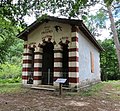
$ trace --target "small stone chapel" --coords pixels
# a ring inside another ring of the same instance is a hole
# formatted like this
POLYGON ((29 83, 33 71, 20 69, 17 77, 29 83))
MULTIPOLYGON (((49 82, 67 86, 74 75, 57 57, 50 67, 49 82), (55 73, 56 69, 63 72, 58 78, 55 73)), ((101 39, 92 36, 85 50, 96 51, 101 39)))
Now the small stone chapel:
POLYGON ((59 85, 55 82, 57 78, 66 78, 67 80, 63 85, 63 87, 75 88, 76 90, 84 86, 101 81, 100 66, 100 53, 103 49, 99 44, 85 25, 82 20, 69 19, 46 16, 47 17, 42 17, 33 23, 24 30, 21 33, 16 36, 24 40, 24 47, 23 60, 22 77, 22 81, 23 85, 27 85, 32 84, 33 86, 44 85, 48 85, 57 86, 59 85))

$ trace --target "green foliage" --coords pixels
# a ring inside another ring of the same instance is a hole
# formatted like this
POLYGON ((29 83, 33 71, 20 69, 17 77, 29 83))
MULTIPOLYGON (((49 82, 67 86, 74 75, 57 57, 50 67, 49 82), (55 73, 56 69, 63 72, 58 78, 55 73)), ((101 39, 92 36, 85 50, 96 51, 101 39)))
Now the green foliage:
POLYGON ((0 79, 0 83, 21 83, 21 77, 17 77, 19 78, 14 78, 4 79, 0 79))
POLYGON ((95 15, 90 15, 84 16, 88 18, 84 19, 85 22, 87 26, 93 35, 97 37, 100 35, 98 31, 99 29, 103 29, 106 28, 106 23, 105 23, 107 19, 107 13, 106 13, 101 9, 98 11, 97 11, 95 15))
POLYGON ((107 6, 111 5, 114 1, 119 2, 119 0, 104 0, 104 1, 107 6))
POLYGON ((0 20, 0 79, 5 79, 1 81, 4 82, 20 82, 21 68, 22 57, 23 47, 23 41, 22 41, 15 37, 15 36, 17 32, 17 31, 16 27, 12 26, 12 23, 8 20, 1 18, 0 17, 1 22, 0 20))
POLYGON ((111 5, 114 0, 104 0, 104 1, 107 5, 111 5))
POLYGON ((101 63, 100 61, 101 67, 101 76, 102 80, 119 80, 120 78, 120 74, 119 70, 117 57, 115 49, 115 46, 112 39, 107 39, 102 42, 101 43, 101 44, 105 51, 101 53, 101 63))
POLYGON ((5 18, 0 15, 0 63, 3 63, 4 62, 6 58, 5 59, 5 55, 7 55, 9 47, 14 43, 14 39, 16 32, 16 30, 12 25, 10 21, 5 19, 5 18))
MULTIPOLYGON (((22 24, 23 27, 26 26, 25 21, 24 23, 24 18, 26 15, 29 16, 33 14, 35 14, 36 17, 38 17, 45 12, 57 13, 61 13, 59 14, 69 17, 73 17, 77 16, 81 14, 81 12, 86 12, 87 14, 87 11, 85 10, 81 10, 86 8, 86 6, 94 5, 96 2, 96 0, 18 0, 13 2, 13 0, 12 0, 8 2, 8 0, 4 0, 6 1, 1 1, 0 4, 0 13, 5 17, 11 21, 15 24, 20 24, 18 25, 22 24)), ((85 14, 83 13, 82 13, 83 15, 85 14)))
POLYGON ((15 40, 14 44, 13 44, 9 47, 8 52, 6 56, 6 61, 10 63, 11 64, 21 65, 22 64, 22 60, 23 48, 23 41, 17 38, 15 38, 15 40))
MULTIPOLYGON (((0 15, 1 15, 6 19, 10 21, 14 26, 20 26, 24 27, 26 25, 24 21, 24 18, 23 18, 28 12, 27 13, 28 6, 29 4, 29 8, 30 10, 30 5, 32 4, 30 4, 24 0, 24 4, 21 0, 14 1, 16 0, 1 0, 0 3, 0 15)), ((29 1, 30 3, 30 0, 29 1)))
MULTIPOLYGON (((10 21, 15 25, 15 24, 23 28, 27 27, 26 26, 25 21, 24 23, 24 18, 27 14, 27 16, 31 16, 33 14, 37 17, 42 16, 40 15, 46 12, 50 12, 54 14, 55 13, 60 13, 62 15, 69 17, 77 17, 81 15, 82 18, 86 19, 86 17, 84 17, 88 14, 88 10, 85 9, 89 9, 90 6, 94 6, 97 2, 98 3, 100 2, 96 0, 19 0, 15 1, 11 0, 3 0, 1 1, 0 2, 0 14, 4 17, 8 19, 10 21)), ((111 5, 113 1, 120 1, 118 0, 104 0, 105 3, 111 5)))
MULTIPOLYGON (((106 50, 105 51, 101 53, 101 63, 100 61, 101 65, 101 76, 102 80, 119 80, 120 78, 120 73, 119 68, 118 61, 116 53, 116 48, 114 44, 113 39, 107 39, 102 42, 101 43, 102 47, 106 50)), ((116 23, 116 26, 118 34, 119 39, 120 41, 120 36, 119 32, 120 30, 119 23, 120 25, 120 21, 119 19, 116 23)))
MULTIPOLYGON (((20 8, 20 6, 15 4, 11 1, 7 1, 9 0, 5 1, 0 1, 0 82, 9 83, 20 82, 21 80, 21 65, 22 59, 23 45, 23 41, 16 38, 16 36, 21 29, 22 29, 20 23, 22 21, 18 21, 19 18, 21 13, 18 13, 21 11, 17 8, 20 8)), ((22 14, 21 16, 23 16, 22 14)))
POLYGON ((6 63, 7 64, 2 64, 1 67, 2 69, 0 71, 0 82, 9 83, 13 83, 22 81, 21 80, 21 73, 22 67, 19 65, 12 64, 6 63))
MULTIPOLYGON (((11 58, 10 56, 13 50, 11 50, 19 47, 20 47, 21 43, 21 41, 16 38, 16 36, 21 29, 21 26, 20 24, 22 19, 19 18, 24 15, 21 15, 22 11, 20 14, 20 6, 22 9, 22 6, 16 4, 20 4, 18 3, 13 3, 13 1, 6 0, 2 1, 4 0, 0 1, 0 64, 4 63, 6 61, 10 58, 11 58)), ((19 52, 16 51, 16 53, 14 49, 14 54, 18 56, 18 53, 19 53, 19 56, 22 51, 22 45, 21 48, 19 52)), ((22 24, 23 27, 25 25, 23 24, 22 24)))
POLYGON ((17 33, 17 30, 15 26, 13 26, 11 22, 7 20, 0 18, 0 64, 1 64, 7 61, 7 62, 11 63, 11 62, 13 63, 18 62, 17 64, 21 62, 23 49, 23 41, 15 37, 17 33))

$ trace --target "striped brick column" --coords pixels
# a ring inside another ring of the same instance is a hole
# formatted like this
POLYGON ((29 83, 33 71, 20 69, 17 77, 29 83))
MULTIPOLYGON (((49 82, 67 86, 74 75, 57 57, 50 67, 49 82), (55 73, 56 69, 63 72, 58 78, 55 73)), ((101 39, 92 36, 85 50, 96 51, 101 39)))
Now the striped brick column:
MULTIPOLYGON (((54 50, 54 81, 58 78, 61 77, 62 77, 62 50, 60 45, 58 46, 55 45, 54 50)), ((56 86, 60 85, 54 82, 54 87, 55 86, 56 86)))
POLYGON ((31 72, 30 69, 31 71, 31 58, 32 60, 31 55, 31 51, 27 46, 27 44, 25 44, 24 47, 23 59, 23 63, 22 74, 22 82, 25 86, 27 83, 27 81, 29 76, 31 72))
POLYGON ((35 47, 34 58, 34 70, 33 81, 33 85, 36 85, 41 84, 42 78, 42 51, 43 53, 42 48, 37 47, 36 49, 35 47))
POLYGON ((71 43, 71 46, 69 48, 69 83, 70 87, 76 88, 77 90, 79 83, 79 50, 78 35, 77 30, 75 30, 75 27, 72 27, 71 43))

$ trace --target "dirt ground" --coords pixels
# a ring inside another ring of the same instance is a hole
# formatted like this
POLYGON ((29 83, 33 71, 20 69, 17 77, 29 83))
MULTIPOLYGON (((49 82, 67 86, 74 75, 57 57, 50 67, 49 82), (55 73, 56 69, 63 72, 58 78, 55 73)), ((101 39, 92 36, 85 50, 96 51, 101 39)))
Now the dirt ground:
POLYGON ((58 94, 58 92, 54 92, 39 90, 34 90, 28 89, 22 92, 17 93, 1 94, 0 95, 0 111, 120 111, 120 92, 118 92, 110 85, 106 85, 97 95, 87 96, 81 96, 78 94, 73 93, 75 94, 69 93, 68 95, 65 91, 64 94, 60 97, 58 94))

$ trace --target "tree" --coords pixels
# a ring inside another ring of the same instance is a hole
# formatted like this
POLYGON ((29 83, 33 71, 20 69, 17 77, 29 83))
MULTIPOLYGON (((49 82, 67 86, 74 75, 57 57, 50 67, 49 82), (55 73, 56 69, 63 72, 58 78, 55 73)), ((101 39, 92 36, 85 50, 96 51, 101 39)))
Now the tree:
POLYGON ((21 25, 19 25, 19 21, 18 23, 16 19, 17 13, 17 7, 19 7, 14 5, 16 4, 12 4, 12 0, 1 0, 0 3, 0 64, 5 62, 5 61, 9 59, 8 56, 11 50, 10 50, 13 45, 15 45, 16 41, 16 36, 19 30, 20 31, 21 29, 21 25), (16 16, 14 15, 16 14, 16 16), (16 13, 15 12, 16 10, 16 13))
POLYGON ((65 16, 70 17, 75 17, 81 14, 82 17, 84 18, 87 12, 88 11, 84 10, 86 8, 90 6, 95 4, 96 2, 96 0, 89 0, 91 1, 87 0, 16 0, 16 2, 13 0, 1 0, 0 3, 0 13, 5 17, 10 20, 14 23, 16 23, 20 25, 20 24, 24 24, 24 18, 26 15, 29 16, 34 14, 36 17, 40 17, 40 15, 46 12, 46 13, 49 12, 54 13, 58 13, 65 16))
POLYGON ((18 38, 14 38, 14 43, 9 47, 8 52, 6 56, 6 59, 8 60, 6 60, 9 64, 20 65, 22 64, 22 60, 23 48, 23 40, 21 40, 18 38))
POLYGON ((100 11, 97 11, 95 15, 91 14, 88 14, 86 19, 84 19, 84 21, 91 33, 97 38, 100 38, 98 37, 102 35, 99 33, 100 29, 105 29, 106 27, 106 23, 105 23, 107 19, 107 17, 106 13, 103 13, 105 12, 101 9, 98 10, 100 11))
POLYGON ((10 62, 11 59, 12 61, 14 56, 14 60, 16 56, 16 60, 20 60, 17 58, 21 57, 23 50, 23 41, 17 38, 16 39, 16 35, 18 32, 17 27, 13 25, 10 21, 1 17, 0 18, 0 64, 5 62, 6 61, 10 62))
MULTIPOLYGON (((100 41, 99 39, 99 43, 101 44, 105 51, 102 52, 100 56, 101 56, 101 62, 100 60, 101 70, 101 78, 103 81, 110 80, 119 80, 120 78, 120 74, 118 61, 116 52, 115 45, 113 39, 105 39, 104 41, 100 41)), ((115 23, 117 27, 117 30, 119 38, 120 38, 120 32, 119 34, 120 28, 119 26, 120 20, 119 20, 115 23)))
POLYGON ((114 43, 112 39, 106 39, 102 42, 101 40, 100 43, 104 49, 105 51, 102 52, 100 56, 101 56, 101 63, 100 61, 101 69, 101 77, 102 81, 113 80, 119 80, 120 78, 120 74, 119 70, 117 57, 115 49, 115 47, 114 43))
POLYGON ((120 40, 120 18, 119 20, 115 22, 115 23, 117 30, 119 42, 120 40))
POLYGON ((9 47, 14 43, 14 37, 16 33, 14 32, 16 32, 14 27, 12 25, 10 21, 6 20, 1 16, 0 17, 0 63, 3 63, 5 60, 5 56, 7 55, 9 47))
POLYGON ((112 13, 111 7, 112 6, 108 5, 107 6, 109 17, 111 24, 111 30, 113 34, 113 37, 116 49, 117 56, 118 58, 119 68, 120 70, 120 43, 118 38, 118 34, 116 28, 114 20, 112 13))

